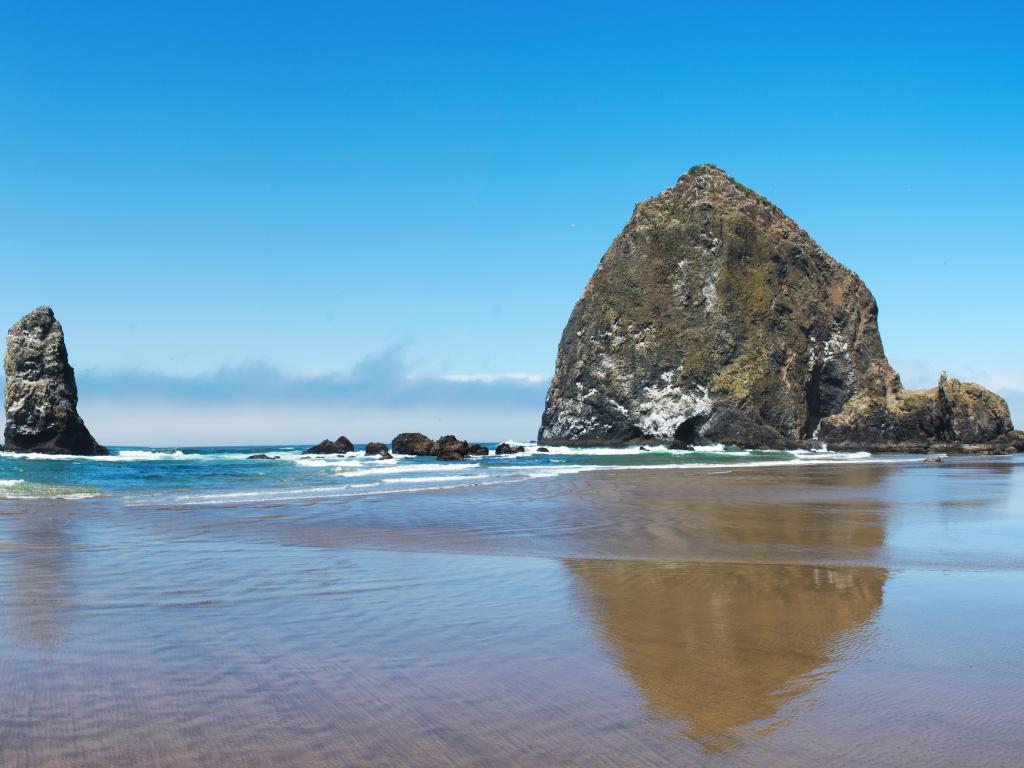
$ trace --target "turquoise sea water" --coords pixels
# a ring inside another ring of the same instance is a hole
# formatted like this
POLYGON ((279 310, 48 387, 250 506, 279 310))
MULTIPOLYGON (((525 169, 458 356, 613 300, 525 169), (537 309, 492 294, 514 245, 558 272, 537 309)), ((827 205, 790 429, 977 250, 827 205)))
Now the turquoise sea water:
POLYGON ((903 457, 821 451, 751 451, 715 447, 679 452, 662 448, 580 448, 550 447, 548 454, 527 443, 524 453, 498 457, 492 452, 496 444, 488 444, 492 455, 454 462, 440 462, 430 457, 397 456, 390 460, 364 456, 362 444, 352 453, 334 456, 306 456, 301 453, 306 446, 277 445, 176 448, 112 447, 110 457, 79 457, 0 453, 0 499, 117 497, 128 504, 172 504, 193 505, 320 499, 344 496, 381 494, 501 483, 619 468, 658 468, 683 470, 696 467, 813 464, 909 460, 903 457), (251 460, 246 457, 260 452, 280 458, 273 460, 251 460))

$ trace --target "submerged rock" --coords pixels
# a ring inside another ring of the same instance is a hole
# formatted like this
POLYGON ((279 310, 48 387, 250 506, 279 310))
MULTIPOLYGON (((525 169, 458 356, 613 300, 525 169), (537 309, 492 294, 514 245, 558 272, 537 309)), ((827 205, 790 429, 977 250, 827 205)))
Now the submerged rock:
POLYGON ((303 451, 303 455, 343 454, 354 451, 354 444, 344 436, 340 436, 335 440, 325 439, 316 445, 303 451))
POLYGON ((281 457, 277 456, 272 456, 265 454, 261 453, 247 456, 247 460, 277 460, 281 457))
POLYGON ((525 447, 521 445, 514 445, 507 443, 501 443, 496 447, 495 452, 496 455, 508 455, 521 453, 525 453, 525 447))
POLYGON ((393 438, 391 445, 393 453, 420 456, 426 456, 431 455, 431 450, 434 443, 429 437, 420 433, 402 433, 393 438))
POLYGON ((906 392, 885 356, 878 329, 876 301, 859 277, 824 252, 803 229, 766 199, 739 184, 713 165, 700 165, 681 177, 675 186, 635 207, 632 217, 605 254, 574 309, 561 338, 554 374, 547 397, 537 442, 574 445, 615 445, 657 442, 682 447, 721 442, 750 448, 793 447, 824 441, 835 447, 892 444, 903 450, 948 440, 960 444, 1010 440, 1011 423, 1002 399, 976 385, 950 381, 935 394, 906 392))
POLYGON ((73 369, 69 362, 62 328, 49 307, 41 306, 25 316, 12 326, 7 335, 7 347, 4 360, 6 425, 4 434, 6 451, 80 455, 108 455, 108 450, 95 441, 77 411, 78 393, 73 369))
MULTIPOLYGON (((548 448, 542 446, 537 448, 537 452, 540 453, 548 453, 550 452, 548 448)), ((642 448, 641 450, 646 450, 642 448)))

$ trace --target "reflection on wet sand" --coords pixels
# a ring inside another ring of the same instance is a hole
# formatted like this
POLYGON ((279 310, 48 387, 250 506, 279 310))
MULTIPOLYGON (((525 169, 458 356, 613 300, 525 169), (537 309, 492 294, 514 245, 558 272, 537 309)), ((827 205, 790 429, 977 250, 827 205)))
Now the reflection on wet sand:
POLYGON ((569 560, 565 564, 616 661, 657 717, 677 718, 688 736, 711 750, 738 745, 742 726, 757 723, 757 730, 769 729, 779 722, 768 722, 790 701, 812 689, 828 671, 828 667, 848 652, 881 604, 886 569, 736 564, 665 564, 633 561, 569 560))
POLYGON ((315 768, 394 765, 488 768, 531 766, 623 767, 756 765, 760 768, 930 766, 1020 768, 1018 728, 1024 714, 1024 677, 1018 674, 1024 637, 1024 460, 762 469, 725 472, 603 472, 539 482, 316 504, 140 509, 101 499, 0 508, 0 767, 5 768, 185 768, 315 768))
POLYGON ((880 567, 846 567, 826 565, 847 560, 876 563, 885 541, 884 505, 871 496, 890 475, 888 467, 859 466, 837 473, 739 473, 733 478, 696 478, 666 494, 663 482, 655 489, 624 485, 633 510, 643 509, 643 519, 664 521, 654 535, 667 540, 669 523, 688 526, 689 538, 722 553, 736 553, 740 562, 692 563, 625 560, 567 560, 565 564, 612 655, 656 717, 677 719, 687 736, 710 750, 734 748, 753 732, 767 733, 779 724, 784 705, 811 690, 852 645, 880 607, 888 570, 880 567), (801 561, 813 552, 822 565, 785 564, 789 556, 801 561), (753 557, 765 562, 742 562, 753 557))
POLYGON ((281 546, 550 557, 558 559, 605 558, 675 562, 731 562, 886 567, 953 566, 1024 567, 1024 544, 1014 540, 1016 528, 1008 509, 1023 463, 1015 474, 995 460, 982 465, 925 465, 919 462, 795 467, 753 467, 737 470, 594 472, 532 482, 350 499, 342 502, 224 506, 126 508, 107 518, 111 524, 145 528, 140 534, 168 540, 196 537, 228 543, 244 541, 281 546), (985 522, 1007 526, 1007 536, 969 542, 962 530, 951 540, 952 524, 985 522))
POLYGON ((73 590, 73 564, 72 537, 67 528, 67 517, 59 514, 28 515, 4 516, 2 528, 3 539, 14 544, 0 561, 0 576, 5 582, 4 596, 7 609, 0 614, 7 618, 15 635, 43 649, 51 648, 60 642, 65 633, 73 590))

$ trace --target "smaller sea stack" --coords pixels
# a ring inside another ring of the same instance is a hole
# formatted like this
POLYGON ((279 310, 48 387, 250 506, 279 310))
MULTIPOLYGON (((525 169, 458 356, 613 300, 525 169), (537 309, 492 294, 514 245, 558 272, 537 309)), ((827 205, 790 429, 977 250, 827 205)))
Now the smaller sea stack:
POLYGON ((78 396, 73 367, 69 363, 63 330, 50 307, 42 306, 29 313, 13 325, 7 334, 7 347, 4 360, 6 425, 4 450, 13 452, 82 455, 86 456, 107 455, 109 451, 95 441, 77 411, 78 396))

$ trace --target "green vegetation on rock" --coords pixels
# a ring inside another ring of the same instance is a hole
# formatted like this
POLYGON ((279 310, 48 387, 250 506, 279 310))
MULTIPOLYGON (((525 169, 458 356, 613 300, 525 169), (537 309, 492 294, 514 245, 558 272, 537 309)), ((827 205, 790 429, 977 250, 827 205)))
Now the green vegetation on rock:
POLYGON ((737 182, 713 165, 696 165, 672 187, 635 207, 632 217, 604 255, 564 329, 538 438, 541 442, 586 445, 662 442, 680 445, 715 442, 751 447, 792 447, 826 439, 841 445, 921 444, 995 441, 1012 429, 1003 400, 976 385, 944 380, 933 394, 905 392, 885 356, 878 329, 876 301, 858 276, 835 261, 773 203, 737 182))

